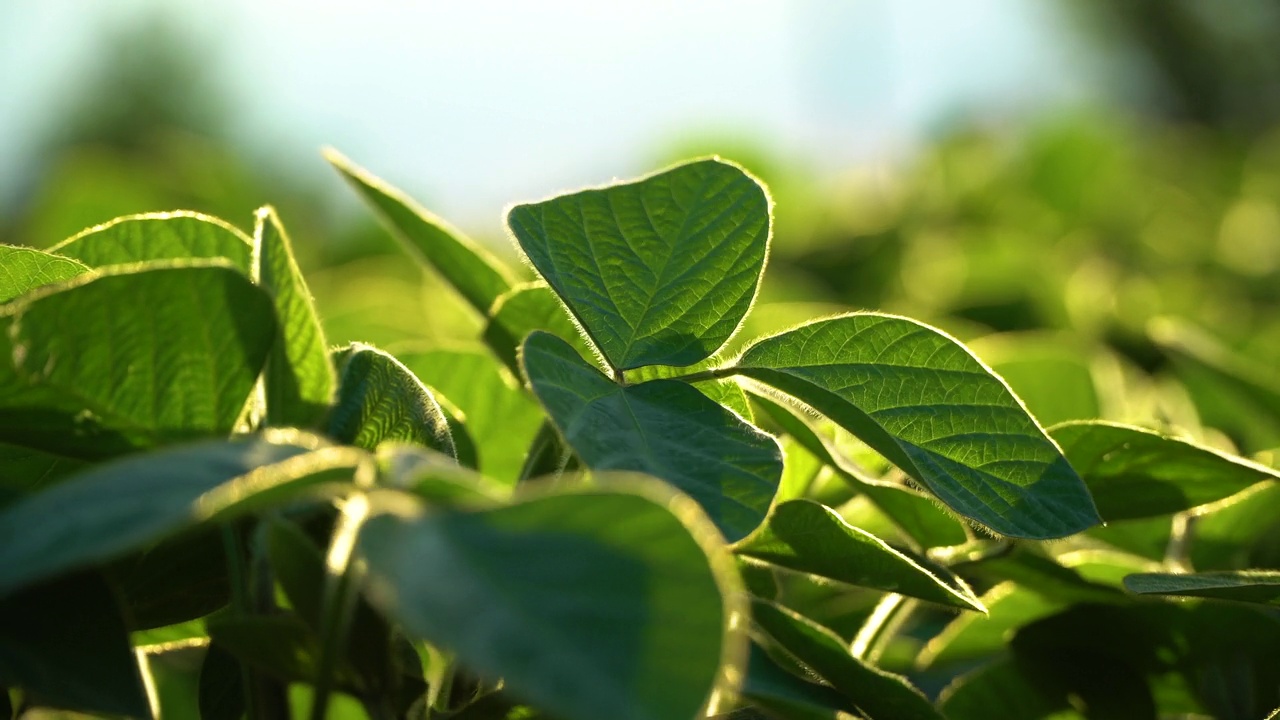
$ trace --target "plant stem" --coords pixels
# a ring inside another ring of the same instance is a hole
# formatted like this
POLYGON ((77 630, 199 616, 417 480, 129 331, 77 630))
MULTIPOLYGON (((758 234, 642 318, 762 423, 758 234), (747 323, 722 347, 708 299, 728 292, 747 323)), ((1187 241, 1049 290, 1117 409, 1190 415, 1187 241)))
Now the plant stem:
POLYGON ((734 376, 738 373, 737 368, 733 366, 728 366, 674 376, 666 379, 682 381, 688 383, 694 383, 709 380, 721 379, 734 376))
POLYGON ((917 601, 908 599, 898 594, 887 594, 877 605, 870 616, 853 639, 850 646, 850 654, 868 663, 875 664, 891 640, 909 617, 917 605, 917 601))
POLYGON ((369 507, 367 496, 361 491, 346 499, 331 541, 326 561, 327 571, 321 621, 321 651, 310 713, 311 720, 324 720, 338 662, 346 645, 347 634, 358 594, 355 569, 351 561, 359 529, 368 515, 369 507))
MULTIPOLYGON (((241 616, 248 615, 250 603, 247 590, 249 580, 243 560, 242 546, 233 523, 222 524, 221 533, 227 563, 231 596, 230 604, 234 613, 241 616)), ((265 720, 257 701, 254 675, 244 663, 237 660, 241 678, 242 691, 248 720, 265 720)))

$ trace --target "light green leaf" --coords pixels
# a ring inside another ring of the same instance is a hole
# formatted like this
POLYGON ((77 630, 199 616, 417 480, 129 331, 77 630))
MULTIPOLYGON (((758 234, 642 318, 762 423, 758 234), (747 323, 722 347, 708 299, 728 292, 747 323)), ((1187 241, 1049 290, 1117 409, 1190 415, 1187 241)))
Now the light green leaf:
POLYGON ((338 395, 327 422, 327 434, 343 443, 374 451, 380 443, 391 441, 412 442, 457 457, 445 416, 430 392, 413 373, 391 355, 371 346, 355 343, 334 353, 334 363, 339 369, 338 395))
POLYGON ((738 328, 754 299, 768 250, 771 227, 771 203, 763 187, 738 166, 715 158, 679 165, 637 181, 577 192, 533 204, 517 205, 508 214, 507 223, 535 268, 559 295, 613 368, 623 370, 649 365, 689 366, 714 354, 738 328))
POLYGON ((157 445, 229 433, 236 425, 276 336, 276 328, 270 298, 240 273, 221 262, 207 265, 137 266, 90 275, 34 293, 6 306, 0 339, 0 438, 58 453, 94 458, 157 445))
POLYGON ((717 533, 693 503, 649 480, 612 478, 607 489, 586 489, 531 496, 510 506, 471 512, 428 511, 424 505, 405 497, 385 495, 373 505, 384 510, 366 523, 358 546, 368 565, 370 598, 410 634, 455 653, 461 663, 485 677, 502 677, 509 692, 565 720, 665 720, 694 717, 724 677, 740 670, 743 637, 730 629, 739 591, 729 559, 717 548, 717 533))
POLYGON ((265 207, 258 211, 254 238, 256 279, 272 296, 278 322, 278 336, 267 361, 264 378, 266 398, 266 423, 270 426, 314 427, 322 420, 333 399, 336 382, 334 370, 330 362, 323 330, 318 319, 309 290, 294 257, 290 242, 273 208, 265 207))
POLYGON ((71 279, 90 270, 87 266, 75 260, 29 248, 4 245, 0 245, 0 302, 6 302, 39 287, 71 279))
POLYGON ((971 350, 1008 384, 1038 421, 1046 426, 1072 420, 1087 420, 1102 417, 1102 406, 1089 353, 1070 337, 1028 332, 1000 334, 981 338, 969 344, 971 350))
POLYGON ((469 506, 486 505, 510 497, 512 488, 455 462, 448 456, 411 444, 385 443, 379 446, 377 453, 380 484, 414 494, 433 505, 453 506, 458 505, 469 506))
POLYGON ((928 497, 902 485, 869 477, 793 411, 760 394, 753 394, 753 400, 785 432, 822 463, 833 470, 889 518, 921 548, 939 547, 962 544, 968 540, 965 527, 928 497))
POLYGON ((1243 569, 1253 567, 1280 568, 1280 482, 1256 486, 1227 504, 1196 518, 1190 550, 1192 566, 1204 570, 1243 569))
POLYGON ((490 477, 513 486, 524 462, 527 449, 543 420, 542 410, 535 400, 487 353, 473 350, 431 349, 423 351, 395 353, 405 366, 430 387, 437 390, 461 410, 463 423, 476 444, 480 471, 490 477))
POLYGON ((981 611, 985 609, 969 587, 945 569, 907 556, 870 534, 848 524, 833 510, 811 500, 797 499, 776 505, 764 526, 734 546, 734 552, 787 568, 850 584, 893 592, 949 606, 981 611))
POLYGON ((490 310, 483 336, 484 342, 511 372, 516 377, 520 376, 518 351, 525 338, 534 330, 543 330, 570 342, 585 357, 595 357, 596 353, 574 323, 564 306, 551 289, 543 281, 517 285, 498 299, 490 310))
POLYGON ((533 389, 559 430, 587 468, 595 470, 625 470, 645 473, 666 481, 695 499, 731 542, 743 538, 763 521, 780 481, 782 468, 781 451, 775 439, 761 432, 684 382, 672 380, 656 380, 636 385, 617 385, 580 357, 565 341, 538 331, 524 342, 523 361, 533 389))
POLYGON ((1125 587, 1132 592, 1142 594, 1207 598, 1273 605, 1280 605, 1280 570, 1242 570, 1181 574, 1159 573, 1144 573, 1129 575, 1124 580, 1125 587))
POLYGON ((853 656, 844 642, 831 631, 790 610, 766 601, 757 600, 752 603, 752 619, 775 641, 789 653, 854 703, 862 714, 870 720, 945 720, 924 695, 903 677, 882 671, 853 656))
POLYGON ((1161 516, 1200 506, 1231 496, 1259 482, 1280 479, 1280 473, 1270 468, 1188 441, 1170 437, 1142 428, 1098 421, 1066 423, 1050 429, 1050 434, 1085 481, 1102 517, 1111 521, 1161 516))
POLYGON ((871 313, 860 313, 814 322, 755 343, 745 351, 735 371, 772 386, 826 415, 890 460, 954 510, 996 532, 1012 537, 1046 539, 1074 534, 1100 521, 1084 484, 1055 445, 1007 387, 958 342, 935 329, 905 318, 871 313))
POLYGON ((202 259, 224 258, 244 274, 250 276, 252 241, 242 231, 217 218, 193 212, 177 211, 124 216, 85 230, 51 248, 50 252, 77 260, 92 268, 159 260, 202 259))
POLYGON ((283 430, 228 441, 216 440, 169 448, 96 465, 46 490, 9 505, 0 512, 0 594, 73 569, 109 560, 207 521, 221 520, 284 501, 325 481, 348 478, 365 454, 352 448, 323 447, 315 437, 283 430))
POLYGON ((988 612, 984 615, 969 613, 959 615, 938 634, 930 640, 916 658, 916 667, 922 669, 937 665, 943 666, 997 655, 1005 648, 1018 627, 1061 610, 1064 604, 1020 587, 1016 583, 1006 582, 995 586, 980 598, 988 612))
POLYGON ((361 196, 387 228, 418 261, 435 269, 481 316, 486 315, 498 297, 509 291, 516 280, 512 273, 487 251, 440 218, 425 210, 401 191, 389 185, 332 149, 327 149, 323 155, 361 196))

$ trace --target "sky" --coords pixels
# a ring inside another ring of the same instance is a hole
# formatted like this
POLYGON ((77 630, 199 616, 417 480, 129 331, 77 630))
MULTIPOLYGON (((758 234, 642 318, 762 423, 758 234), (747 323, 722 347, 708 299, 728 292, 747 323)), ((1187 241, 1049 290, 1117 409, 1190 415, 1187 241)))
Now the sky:
POLYGON ((747 139, 820 172, 902 155, 949 118, 971 113, 1003 119, 1089 101, 1089 67, 1066 33, 1051 0, 663 0, 626 4, 581 0, 432 2, 293 0, 0 0, 0 196, 9 191, 35 136, 56 116, 80 70, 93 64, 103 30, 137 22, 159 8, 188 27, 237 108, 233 133, 259 158, 325 174, 318 150, 330 144, 467 228, 495 222, 504 205, 644 172, 665 147, 681 135, 721 133, 747 139))

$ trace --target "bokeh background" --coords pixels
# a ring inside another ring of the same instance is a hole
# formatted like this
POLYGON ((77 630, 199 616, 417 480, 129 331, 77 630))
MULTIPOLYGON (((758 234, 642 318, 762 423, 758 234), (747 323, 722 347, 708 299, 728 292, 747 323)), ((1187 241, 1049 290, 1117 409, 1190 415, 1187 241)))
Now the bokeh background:
POLYGON ((1280 129, 1280 4, 1270 0, 901 0, 600 3, 587 0, 464 3, 142 0, 3 0, 0 4, 0 241, 43 247, 120 214, 183 208, 208 212, 246 227, 259 204, 275 204, 292 233, 333 342, 474 344, 478 325, 397 249, 319 156, 332 145, 502 254, 514 254, 502 227, 502 209, 510 203, 652 170, 681 158, 715 152, 741 162, 769 183, 777 203, 773 256, 749 331, 762 331, 848 307, 881 309, 926 319, 966 340, 1007 378, 1045 422, 1099 416, 1163 427, 1249 454, 1280 446, 1280 419, 1259 397, 1280 357, 1280 129))

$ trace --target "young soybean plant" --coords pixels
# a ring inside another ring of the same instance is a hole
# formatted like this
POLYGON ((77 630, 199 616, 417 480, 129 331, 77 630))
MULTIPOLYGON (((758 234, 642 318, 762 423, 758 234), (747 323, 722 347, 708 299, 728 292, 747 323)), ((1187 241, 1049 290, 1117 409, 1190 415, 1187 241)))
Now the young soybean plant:
POLYGON ((1070 535, 1099 521, 1085 484, 1006 386, 952 338, 909 319, 865 312, 824 319, 752 343, 732 362, 714 359, 750 310, 765 264, 771 234, 770 200, 761 185, 736 165, 713 159, 684 164, 644 179, 514 207, 508 224, 541 281, 530 283, 383 183, 333 154, 334 163, 419 257, 436 269, 485 320, 484 341, 525 385, 491 391, 537 402, 545 419, 518 477, 485 477, 504 437, 485 435, 396 358, 367 344, 329 350, 283 229, 271 209, 260 211, 252 237, 219 220, 190 213, 131 216, 88 230, 45 252, 20 247, 0 250, 0 490, 0 682, 22 708, 55 707, 109 715, 182 717, 184 699, 204 718, 354 717, 664 720, 765 712, 772 717, 938 718, 940 712, 904 679, 875 667, 875 649, 916 601, 980 612, 984 605, 952 571, 851 525, 785 475, 782 445, 752 423, 758 408, 797 445, 853 483, 921 549, 965 543, 969 535, 934 500, 994 534, 1039 540, 1070 535), (827 628, 781 604, 769 592, 775 567, 888 593, 851 648, 827 628), (898 467, 931 498, 903 484, 870 479, 841 459, 795 406, 826 417, 898 467))

